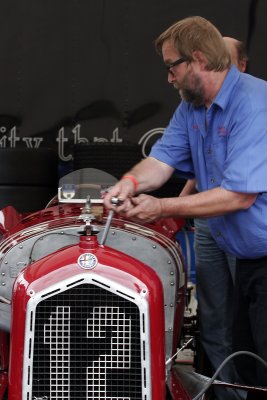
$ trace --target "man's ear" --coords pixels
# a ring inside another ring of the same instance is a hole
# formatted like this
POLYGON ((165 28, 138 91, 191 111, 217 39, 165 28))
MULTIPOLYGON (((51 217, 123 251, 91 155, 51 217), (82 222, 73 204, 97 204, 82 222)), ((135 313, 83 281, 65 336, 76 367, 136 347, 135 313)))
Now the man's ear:
POLYGON ((239 63, 239 70, 242 72, 246 72, 247 66, 247 61, 246 59, 242 59, 239 63))
POLYGON ((207 63, 207 59, 203 53, 200 51, 196 50, 192 52, 193 60, 198 63, 201 69, 205 70, 206 68, 207 63))

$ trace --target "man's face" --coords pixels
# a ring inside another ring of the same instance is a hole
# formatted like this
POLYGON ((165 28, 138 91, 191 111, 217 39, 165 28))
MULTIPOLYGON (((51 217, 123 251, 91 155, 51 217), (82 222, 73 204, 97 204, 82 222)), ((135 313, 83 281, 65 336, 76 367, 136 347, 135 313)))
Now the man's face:
POLYGON ((162 48, 162 53, 164 62, 168 70, 168 82, 172 84, 179 92, 182 99, 193 104, 195 106, 199 106, 204 104, 204 96, 202 83, 201 79, 199 75, 195 70, 193 64, 196 62, 181 62, 180 64, 173 66, 169 68, 170 65, 181 58, 181 56, 171 43, 171 41, 164 41, 162 48))

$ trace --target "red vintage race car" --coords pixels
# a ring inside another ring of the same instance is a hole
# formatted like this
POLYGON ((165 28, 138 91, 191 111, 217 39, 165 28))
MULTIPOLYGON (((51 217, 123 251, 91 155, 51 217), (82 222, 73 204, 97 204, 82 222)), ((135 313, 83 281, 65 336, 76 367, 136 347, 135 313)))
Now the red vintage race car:
POLYGON ((126 400, 190 400, 199 394, 208 381, 196 374, 183 372, 174 360, 183 325, 187 291, 186 271, 180 246, 177 242, 176 235, 183 225, 182 220, 166 219, 143 226, 109 213, 103 207, 103 193, 117 180, 108 174, 94 169, 82 169, 74 172, 61 179, 58 193, 43 210, 31 214, 21 215, 12 207, 7 207, 0 211, 0 230, 2 237, 0 244, 0 399, 17 400, 87 399, 126 400))

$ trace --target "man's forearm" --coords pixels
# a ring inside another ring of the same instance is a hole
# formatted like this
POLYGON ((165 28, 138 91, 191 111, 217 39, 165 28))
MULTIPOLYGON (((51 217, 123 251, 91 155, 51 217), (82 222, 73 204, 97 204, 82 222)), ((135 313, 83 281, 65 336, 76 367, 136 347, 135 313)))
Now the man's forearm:
POLYGON ((133 167, 131 170, 124 174, 129 176, 133 175, 138 183, 138 188, 137 186, 136 194, 140 193, 147 192, 154 190, 160 187, 169 179, 172 174, 174 169, 166 164, 159 161, 152 157, 148 157, 133 167))
POLYGON ((233 192, 220 188, 216 188, 204 192, 182 197, 160 199, 162 212, 162 217, 168 217, 172 216, 188 218, 201 217, 211 217, 218 216, 240 210, 249 208, 254 202, 258 194, 249 194, 233 192))

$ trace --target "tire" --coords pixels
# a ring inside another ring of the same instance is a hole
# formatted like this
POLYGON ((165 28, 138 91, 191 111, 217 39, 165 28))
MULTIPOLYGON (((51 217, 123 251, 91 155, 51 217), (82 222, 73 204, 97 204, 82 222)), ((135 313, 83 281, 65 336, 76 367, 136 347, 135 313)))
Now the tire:
MULTIPOLYGON (((142 159, 141 147, 137 144, 129 143, 123 143, 119 144, 111 143, 96 143, 88 145, 80 144, 73 146, 73 169, 75 170, 83 168, 96 168, 109 173, 118 179, 120 179, 123 174, 128 171, 137 163, 142 159)), ((180 178, 174 174, 161 188, 150 193, 152 195, 156 197, 175 197, 180 193, 185 183, 185 180, 180 178)))
POLYGON ((186 180, 183 179, 174 174, 173 174, 169 180, 160 188, 154 191, 149 193, 153 196, 161 198, 176 197, 177 197, 183 188, 185 184, 186 180))
POLYGON ((18 148, 14 149, 0 149, 0 209, 9 205, 13 206, 17 211, 22 213, 27 212, 33 212, 44 208, 51 199, 57 193, 58 181, 58 157, 56 151, 47 148, 33 149, 18 148))
POLYGON ((13 206, 18 212, 23 213, 33 212, 38 211, 44 209, 49 201, 56 195, 57 191, 56 187, 34 186, 8 186, 0 185, 0 210, 7 206, 13 206))
POLYGON ((0 149, 0 185, 26 185, 49 186, 57 186, 58 178, 58 158, 57 153, 53 149, 41 148, 39 149, 18 148, 14 149, 0 149))
POLYGON ((73 146, 73 169, 75 170, 83 168, 94 168, 99 169, 108 173, 119 179, 126 172, 142 159, 141 149, 138 144, 128 143, 94 143, 92 144, 78 144, 73 146))

